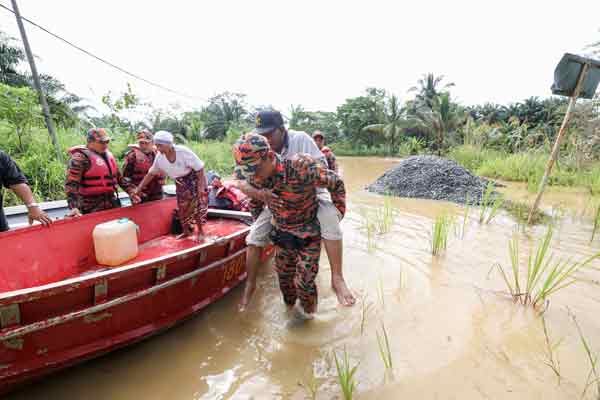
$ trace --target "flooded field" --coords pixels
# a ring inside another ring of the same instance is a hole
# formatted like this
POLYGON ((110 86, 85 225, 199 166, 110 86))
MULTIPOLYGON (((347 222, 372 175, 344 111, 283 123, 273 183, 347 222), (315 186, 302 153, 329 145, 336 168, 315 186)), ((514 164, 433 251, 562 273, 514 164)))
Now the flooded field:
MULTIPOLYGON (((546 230, 543 226, 524 231, 513 218, 502 212, 488 224, 480 224, 477 207, 464 219, 465 207, 447 203, 412 199, 392 199, 393 222, 387 234, 369 233, 365 219, 383 207, 384 198, 361 190, 397 161, 365 158, 341 158, 349 198, 349 210, 344 221, 346 279, 359 298, 353 308, 339 307, 330 286, 330 271, 324 254, 319 275, 320 301, 317 319, 303 324, 287 316, 271 268, 263 267, 255 300, 244 315, 235 310, 242 291, 238 289, 191 320, 160 335, 133 346, 51 376, 9 396, 14 399, 302 399, 343 399, 333 354, 342 359, 345 352, 351 366, 357 365, 355 399, 578 399, 582 397, 597 399, 598 385, 588 383, 596 379, 573 316, 595 355, 600 349, 600 271, 587 268, 577 273, 579 281, 551 295, 545 314, 546 335, 541 317, 531 308, 513 302, 495 263, 510 269, 509 241, 516 230, 521 252, 521 265, 526 265, 529 251, 546 230), (441 212, 456 216, 455 228, 450 229, 446 251, 432 257, 430 240, 433 222, 441 212)), ((600 237, 591 244, 593 202, 581 190, 551 189, 544 198, 544 208, 557 218, 550 250, 557 259, 571 257, 577 262, 600 251, 600 237)), ((522 185, 510 184, 503 190, 510 199, 525 200, 532 197, 522 185)))

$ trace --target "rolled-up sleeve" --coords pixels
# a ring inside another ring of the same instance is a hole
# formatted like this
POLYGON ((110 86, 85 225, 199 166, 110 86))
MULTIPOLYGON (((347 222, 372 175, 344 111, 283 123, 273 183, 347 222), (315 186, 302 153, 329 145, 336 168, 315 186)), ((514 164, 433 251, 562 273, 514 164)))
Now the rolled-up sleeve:
POLYGON ((26 178, 14 160, 4 152, 0 152, 0 180, 5 187, 8 188, 14 185, 25 183, 28 183, 26 178))

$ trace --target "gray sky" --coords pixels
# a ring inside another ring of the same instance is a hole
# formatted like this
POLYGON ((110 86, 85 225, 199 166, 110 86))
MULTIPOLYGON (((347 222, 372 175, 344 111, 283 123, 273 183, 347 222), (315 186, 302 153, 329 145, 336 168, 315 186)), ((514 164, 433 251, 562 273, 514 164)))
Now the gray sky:
MULTIPOLYGON (((246 93, 252 105, 272 104, 286 112, 291 104, 302 104, 307 110, 333 110, 348 97, 360 95, 369 85, 384 88, 406 100, 412 96, 407 91, 426 72, 445 75, 447 80, 456 84, 451 93, 463 104, 519 101, 530 96, 549 96, 555 66, 564 52, 582 53, 586 45, 600 39, 600 0, 548 1, 537 0, 473 1, 379 1, 312 1, 232 1, 113 1, 19 0, 21 13, 56 33, 128 70, 169 87, 204 99, 226 90, 246 93)), ((33 27, 26 25, 33 50, 39 57, 38 70, 57 76, 72 91, 84 97, 97 99, 109 90, 120 91, 130 81, 135 92, 160 107, 177 102, 187 108, 202 104, 154 88, 124 75, 80 53, 33 27)), ((18 33, 14 16, 0 8, 0 29, 15 37, 18 33)), ((2 4, 10 6, 10 0, 0 0, 2 4)))

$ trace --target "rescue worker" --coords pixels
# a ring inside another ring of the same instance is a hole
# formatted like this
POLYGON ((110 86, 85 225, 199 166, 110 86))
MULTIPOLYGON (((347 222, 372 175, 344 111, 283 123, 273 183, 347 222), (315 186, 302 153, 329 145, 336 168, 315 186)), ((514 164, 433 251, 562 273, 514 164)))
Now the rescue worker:
POLYGON ((236 163, 236 175, 241 176, 258 188, 267 189, 272 192, 266 203, 258 199, 251 199, 250 204, 250 211, 256 219, 264 211, 264 207, 269 206, 273 228, 269 235, 276 247, 275 266, 283 299, 288 308, 292 308, 299 301, 301 316, 311 319, 316 310, 318 301, 318 293, 315 280, 318 272, 321 249, 321 229, 317 215, 319 207, 317 188, 326 188, 331 195, 331 200, 340 217, 344 217, 346 204, 344 183, 338 175, 307 154, 298 154, 286 159, 272 151, 266 137, 250 132, 235 142, 233 152, 236 163))
MULTIPOLYGON (((141 182, 148 172, 153 163, 157 153, 158 152, 153 142, 153 134, 147 130, 141 130, 137 135, 138 143, 129 145, 130 150, 126 155, 122 170, 123 176, 128 182, 137 187, 141 182)), ((165 181, 163 176, 157 175, 146 185, 145 190, 140 193, 141 203, 162 199, 164 195, 163 190, 163 185, 165 181)))
POLYGON ((198 227, 197 234, 197 241, 204 239, 203 226, 207 220, 208 200, 207 182, 204 170, 204 162, 190 149, 182 145, 175 145, 173 135, 167 131, 159 131, 154 136, 154 140, 159 152, 147 173, 135 190, 136 194, 142 193, 147 184, 159 175, 166 175, 175 180, 178 213, 183 230, 182 234, 177 239, 186 239, 194 233, 194 226, 198 227))
POLYGON ((339 174, 338 166, 337 165, 336 158, 333 152, 329 147, 325 146, 325 140, 324 136, 322 132, 318 130, 315 130, 312 136, 317 146, 322 153, 325 157, 329 169, 339 174))
POLYGON ((243 211, 247 212, 248 208, 249 198, 240 191, 234 184, 221 181, 221 177, 214 171, 208 171, 207 178, 209 187, 208 202, 209 207, 226 210, 243 211))
POLYGON ((26 178, 14 160, 6 153, 0 150, 0 232, 10 230, 2 207, 4 191, 1 189, 4 187, 13 191, 23 202, 27 208, 29 222, 30 226, 34 220, 39 222, 45 226, 49 226, 52 222, 50 218, 40 207, 36 202, 30 187, 28 186, 26 178))
POLYGON ((103 128, 91 128, 87 134, 87 146, 76 146, 69 149, 70 159, 68 165, 66 184, 67 201, 70 211, 67 217, 75 217, 94 212, 116 208, 121 206, 117 193, 117 186, 121 187, 130 196, 132 203, 136 204, 140 202, 139 196, 133 192, 135 187, 125 181, 118 168, 116 160, 108 148, 109 143, 111 139, 103 128))
MULTIPOLYGON (((343 237, 339 222, 340 218, 327 192, 319 188, 318 193, 318 217, 321 228, 321 233, 331 268, 331 284, 339 303, 345 306, 351 306, 355 304, 355 298, 349 289, 345 281, 342 269, 343 257, 343 237)), ((316 145, 313 139, 305 132, 286 130, 281 114, 277 111, 271 110, 263 110, 257 114, 255 132, 265 137, 269 143, 272 150, 284 159, 290 159, 298 154, 308 154, 321 163, 326 168, 326 163, 323 155, 316 145)), ((244 293, 239 307, 240 311, 244 311, 252 298, 256 285, 257 270, 262 250, 269 242, 269 234, 271 230, 271 211, 266 207, 256 218, 246 239, 248 245, 247 258, 247 270, 248 274, 244 293)), ((256 188, 242 176, 236 176, 238 188, 252 199, 259 200, 266 204, 270 204, 273 196, 270 190, 260 190, 256 188)))

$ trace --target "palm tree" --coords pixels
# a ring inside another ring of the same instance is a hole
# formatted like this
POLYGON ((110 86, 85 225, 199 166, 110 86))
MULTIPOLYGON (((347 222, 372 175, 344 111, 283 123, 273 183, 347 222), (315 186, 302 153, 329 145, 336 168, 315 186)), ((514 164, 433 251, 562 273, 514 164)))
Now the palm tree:
POLYGON ((366 132, 376 133, 380 135, 384 135, 389 141, 391 149, 395 149, 396 140, 401 134, 403 129, 409 127, 409 123, 405 117, 405 109, 401 106, 397 96, 391 95, 388 101, 385 105, 384 114, 384 122, 382 123, 367 125, 362 130, 366 132))
POLYGON ((451 102, 449 93, 445 92, 433 98, 431 109, 424 105, 417 110, 416 117, 408 122, 428 131, 436 138, 438 154, 439 156, 443 147, 445 138, 448 133, 455 131, 464 119, 464 114, 456 105, 451 102))
POLYGON ((433 104, 434 99, 441 94, 445 92, 444 89, 454 86, 454 83, 449 83, 442 86, 440 90, 439 86, 444 78, 444 75, 436 76, 432 73, 424 74, 422 78, 418 80, 418 86, 415 86, 409 89, 409 92, 413 91, 417 91, 416 99, 420 102, 425 104, 431 108, 433 104))

